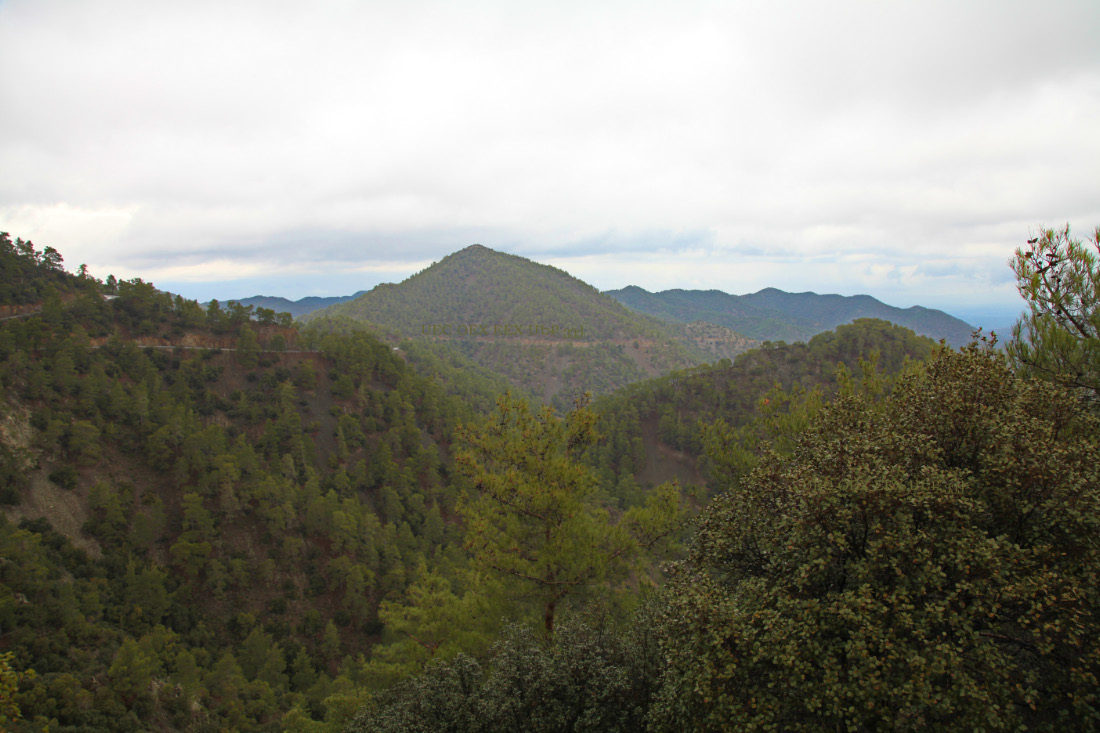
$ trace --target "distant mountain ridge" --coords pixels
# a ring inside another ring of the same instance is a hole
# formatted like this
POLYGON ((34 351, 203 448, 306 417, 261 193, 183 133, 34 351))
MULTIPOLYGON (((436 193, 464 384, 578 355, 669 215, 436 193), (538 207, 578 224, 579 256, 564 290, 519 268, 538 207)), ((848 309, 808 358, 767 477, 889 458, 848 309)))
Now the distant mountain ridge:
POLYGON ((811 292, 791 293, 774 288, 766 288, 756 293, 739 296, 718 291, 674 290, 652 293, 636 286, 605 292, 628 307, 664 320, 680 323, 702 321, 721 325, 752 338, 775 341, 806 341, 813 336, 860 318, 878 318, 909 328, 919 335, 945 340, 952 346, 961 346, 969 342, 973 327, 961 320, 941 311, 918 306, 903 309, 888 305, 868 295, 843 296, 834 294, 823 295, 811 292))
POLYGON ((308 296, 293 302, 285 297, 260 295, 239 299, 227 299, 224 303, 235 302, 245 307, 250 306, 267 308, 279 312, 287 312, 296 318, 317 310, 336 304, 352 300, 362 295, 368 291, 359 291, 353 295, 328 297, 308 296))

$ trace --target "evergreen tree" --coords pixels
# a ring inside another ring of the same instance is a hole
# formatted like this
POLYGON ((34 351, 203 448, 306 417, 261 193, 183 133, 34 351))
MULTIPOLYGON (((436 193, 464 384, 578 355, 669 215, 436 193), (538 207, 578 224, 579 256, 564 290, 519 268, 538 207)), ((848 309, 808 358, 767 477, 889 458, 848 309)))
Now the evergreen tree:
POLYGON ((468 527, 466 544, 479 564, 512 580, 537 600, 547 635, 553 634, 557 604, 591 587, 620 581, 638 563, 640 548, 650 546, 673 532, 679 523, 679 497, 677 489, 667 485, 655 491, 647 507, 631 509, 617 524, 612 522, 607 511, 595 506, 592 500, 597 488, 594 473, 577 459, 596 438, 596 416, 583 400, 562 419, 546 406, 533 415, 525 401, 506 394, 499 399, 497 413, 476 429, 463 431, 463 447, 455 457, 476 491, 459 505, 468 527))
POLYGON ((1074 386, 1092 403, 1100 399, 1100 226, 1088 244, 1071 239, 1068 224, 1062 231, 1045 229, 1024 248, 1018 249, 1012 264, 1020 293, 1028 303, 1029 311, 1013 328, 1013 336, 1007 347, 1007 352, 1014 363, 1023 373, 1059 381, 1074 386))

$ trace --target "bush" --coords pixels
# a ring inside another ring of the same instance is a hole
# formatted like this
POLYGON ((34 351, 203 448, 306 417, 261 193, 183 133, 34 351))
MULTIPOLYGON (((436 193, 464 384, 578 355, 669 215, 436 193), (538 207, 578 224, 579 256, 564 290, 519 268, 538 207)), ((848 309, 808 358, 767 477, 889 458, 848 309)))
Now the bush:
POLYGON ((61 487, 68 490, 72 490, 76 487, 79 477, 79 473, 70 465, 65 465, 49 474, 49 480, 61 487))
POLYGON ((626 633, 615 633, 600 622, 572 620, 559 624, 551 640, 517 624, 506 631, 484 664, 462 653, 449 661, 430 666, 423 674, 409 679, 383 693, 361 710, 347 730, 352 732, 449 731, 466 733, 517 730, 533 733, 554 731, 633 732, 644 729, 644 718, 657 681, 660 659, 649 613, 645 609, 626 633))

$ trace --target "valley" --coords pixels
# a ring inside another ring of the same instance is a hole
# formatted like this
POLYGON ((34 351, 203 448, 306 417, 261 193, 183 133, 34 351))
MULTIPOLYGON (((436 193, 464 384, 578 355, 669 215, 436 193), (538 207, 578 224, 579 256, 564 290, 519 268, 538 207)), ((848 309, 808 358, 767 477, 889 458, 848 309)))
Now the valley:
MULTIPOLYGON (((698 671, 667 644, 697 645, 682 604, 723 602, 728 585, 696 596, 706 582, 690 568, 784 584, 790 573, 770 535, 752 535, 766 556, 723 532, 756 532, 753 516, 793 548, 849 504, 814 515, 826 495, 779 510, 787 490, 753 493, 808 461, 852 492, 865 465, 923 488, 925 470, 908 462, 934 441, 928 460, 966 492, 1000 481, 1000 450, 1021 437, 968 443, 994 414, 1045 399, 1081 426, 1070 455, 1090 450, 1096 434, 1064 394, 1026 386, 1008 373, 1000 352, 974 344, 958 352, 883 319, 860 317, 795 341, 750 338, 720 323, 671 321, 633 311, 563 272, 475 245, 409 278, 292 320, 267 308, 230 301, 202 306, 139 280, 99 282, 26 254, 5 236, 0 256, 11 317, 0 328, 0 672, 13 683, 17 730, 412 730, 476 703, 448 698, 448 675, 464 674, 494 706, 514 699, 512 659, 529 659, 541 684, 562 678, 558 663, 603 666, 587 680, 591 690, 617 689, 593 711, 627 730, 645 723, 670 731, 681 718, 659 654, 686 680, 698 671), (859 451, 858 463, 827 463, 850 447, 859 451), (965 399, 978 379, 992 401, 965 399), (827 446, 810 455, 799 446, 815 440, 827 446), (625 677, 638 680, 632 691, 612 687, 625 677), (412 704, 440 706, 413 715, 412 704)), ((539 715, 563 693, 533 701, 524 714, 539 715)), ((989 434, 1016 436, 1016 418, 989 434)), ((939 519, 920 520, 953 541, 939 519)), ((860 501, 884 501, 873 484, 860 501)), ((1091 481, 1084 458, 1071 469, 1091 481)))

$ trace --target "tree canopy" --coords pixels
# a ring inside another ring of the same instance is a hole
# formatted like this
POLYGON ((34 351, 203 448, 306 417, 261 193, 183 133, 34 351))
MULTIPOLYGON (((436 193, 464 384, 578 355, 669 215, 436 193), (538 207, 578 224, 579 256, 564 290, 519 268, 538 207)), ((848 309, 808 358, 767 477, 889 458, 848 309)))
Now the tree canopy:
POLYGON ((1100 446, 1096 419, 1063 387, 1015 376, 1000 355, 973 346, 960 352, 938 351, 924 369, 910 368, 890 394, 877 400, 865 392, 840 398, 818 411, 790 457, 767 455, 739 488, 716 499, 704 511, 690 556, 673 571, 662 637, 669 670, 655 717, 659 729, 912 730, 920 728, 1066 730, 1094 729, 1100 722, 1100 575, 1100 446))

